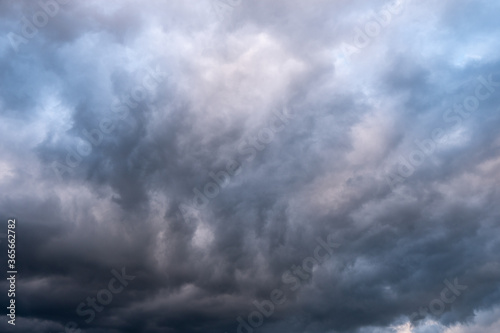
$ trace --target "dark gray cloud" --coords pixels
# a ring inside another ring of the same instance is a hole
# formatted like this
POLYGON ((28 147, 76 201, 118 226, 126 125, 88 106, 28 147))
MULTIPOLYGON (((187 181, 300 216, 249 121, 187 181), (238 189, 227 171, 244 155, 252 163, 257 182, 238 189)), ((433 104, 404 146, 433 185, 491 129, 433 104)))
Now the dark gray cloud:
MULTIPOLYGON (((67 1, 43 0, 39 2, 0 2, 1 55, 0 124, 3 139, 0 148, 0 219, 16 218, 18 277, 16 299, 16 328, 1 320, 1 332, 64 332, 100 333, 131 332, 214 332, 484 333, 497 332, 500 292, 498 181, 500 173, 500 76, 498 4, 490 1, 331 1, 321 0, 267 1, 207 0, 194 4, 183 1, 67 1), (468 287, 455 295, 450 282, 468 287), (317 255, 321 252, 330 254, 320 264, 317 255)), ((2 291, 3 305, 9 301, 2 291)), ((6 280, 0 286, 8 291, 6 280)))

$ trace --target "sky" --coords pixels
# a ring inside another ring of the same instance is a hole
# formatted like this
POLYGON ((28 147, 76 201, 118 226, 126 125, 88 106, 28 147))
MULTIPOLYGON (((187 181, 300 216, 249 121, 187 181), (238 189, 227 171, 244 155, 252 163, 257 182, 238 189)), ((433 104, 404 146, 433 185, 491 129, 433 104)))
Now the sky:
POLYGON ((7 272, 8 220, 15 219, 15 297, 7 296, 12 283, 5 278, 0 284, 3 315, 0 331, 22 333, 161 333, 495 333, 500 331, 500 53, 500 0, 196 0, 106 0, 60 0, 20 1, 0 1, 0 226, 1 267, 7 272), (7 307, 15 299, 15 318, 7 307))

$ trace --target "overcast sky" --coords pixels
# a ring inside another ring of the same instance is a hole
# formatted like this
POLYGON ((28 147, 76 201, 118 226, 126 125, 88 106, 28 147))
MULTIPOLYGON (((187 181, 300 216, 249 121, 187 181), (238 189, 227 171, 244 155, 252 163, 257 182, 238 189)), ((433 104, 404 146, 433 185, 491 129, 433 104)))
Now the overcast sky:
MULTIPOLYGON (((8 218, 16 218, 17 283, 16 288, 16 326, 8 324, 6 315, 0 322, 0 332, 158 333, 496 333, 500 331, 500 29, 499 0, 150 0, 56 0, 26 1, 0 1, 0 217, 4 235, 8 218)), ((0 282, 2 307, 7 305, 7 281, 0 282)), ((7 238, 0 238, 3 262, 7 260, 7 238)))

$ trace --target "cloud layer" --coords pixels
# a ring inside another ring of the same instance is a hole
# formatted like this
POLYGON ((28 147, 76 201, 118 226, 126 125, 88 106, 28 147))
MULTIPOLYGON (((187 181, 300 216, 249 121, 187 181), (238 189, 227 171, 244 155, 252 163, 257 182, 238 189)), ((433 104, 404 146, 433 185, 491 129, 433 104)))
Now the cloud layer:
POLYGON ((17 218, 18 283, 16 328, 1 320, 1 332, 65 332, 100 333, 129 332, 218 332, 487 333, 497 332, 500 297, 499 227, 500 135, 500 75, 498 3, 484 0, 427 1, 257 0, 147 1, 67 1, 43 0, 39 3, 6 1, 0 4, 1 53, 0 128, 3 138, 0 147, 0 219, 17 218), (467 286, 456 294, 449 283, 467 286))

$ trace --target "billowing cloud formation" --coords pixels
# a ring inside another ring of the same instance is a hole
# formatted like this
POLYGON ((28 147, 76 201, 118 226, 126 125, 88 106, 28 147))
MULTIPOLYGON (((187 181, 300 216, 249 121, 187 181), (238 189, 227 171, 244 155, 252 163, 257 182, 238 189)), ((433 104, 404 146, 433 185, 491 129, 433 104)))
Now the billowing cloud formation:
MULTIPOLYGON (((492 1, 367 1, 319 0, 85 1, 42 0, 38 2, 1 2, 1 53, 0 126, 3 139, 0 148, 0 219, 16 218, 17 252, 16 326, 0 321, 2 332, 70 332, 101 333, 124 332, 231 332, 488 333, 497 332, 500 282, 499 250, 500 112, 499 2, 492 1)), ((5 279, 1 290, 9 290, 5 279)))

